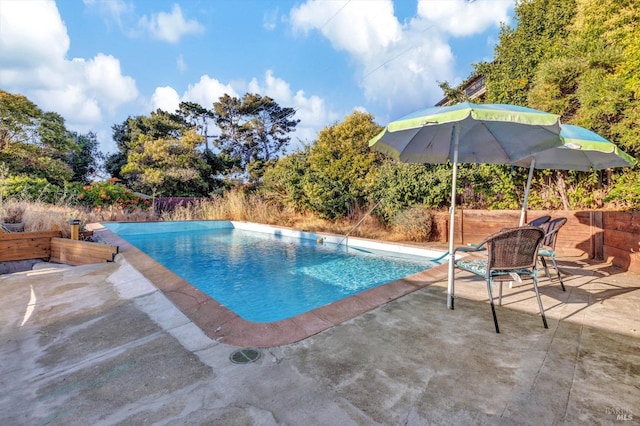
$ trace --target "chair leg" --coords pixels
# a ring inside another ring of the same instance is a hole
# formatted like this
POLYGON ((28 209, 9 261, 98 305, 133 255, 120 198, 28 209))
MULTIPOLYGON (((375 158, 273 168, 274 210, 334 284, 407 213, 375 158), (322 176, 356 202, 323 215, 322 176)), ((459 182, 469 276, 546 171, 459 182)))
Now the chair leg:
POLYGON ((544 257, 545 256, 540 256, 540 259, 544 268, 546 275, 549 279, 550 281, 551 279, 550 274, 548 269, 546 261, 544 257))
POLYGON ((487 279, 489 280, 486 280, 489 299, 493 317, 496 333, 500 333, 498 323, 497 317, 493 300, 492 292, 491 287, 491 280, 487 279))
POLYGON ((541 314, 544 327, 545 328, 547 329, 548 327, 543 307, 538 289, 537 282, 537 277, 533 276, 533 282, 534 288, 536 295, 539 308, 541 314))
POLYGON ((560 282, 562 290, 565 291, 566 291, 560 272, 558 267, 554 256, 551 257, 551 258, 553 265, 556 270, 558 278, 560 282))
POLYGON ((503 287, 502 282, 500 282, 499 285, 499 306, 501 306, 502 299, 503 287))

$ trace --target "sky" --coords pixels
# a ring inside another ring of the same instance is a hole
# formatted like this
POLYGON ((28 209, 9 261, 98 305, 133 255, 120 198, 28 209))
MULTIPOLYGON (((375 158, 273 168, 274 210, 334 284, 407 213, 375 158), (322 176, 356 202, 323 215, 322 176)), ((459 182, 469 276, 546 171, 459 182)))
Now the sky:
POLYGON ((0 90, 26 96, 42 109, 63 115, 67 129, 81 133, 95 132, 103 153, 117 152, 110 128, 132 116, 147 115, 159 108, 173 113, 181 101, 196 102, 209 109, 224 94, 240 97, 249 92, 273 98, 281 107, 293 107, 300 122, 292 136, 291 151, 316 140, 318 131, 341 121, 355 110, 368 111, 380 125, 436 103, 444 96, 438 82, 456 85, 468 78, 475 63, 492 60, 501 23, 511 25, 515 0, 180 0, 0 0, 0 90))

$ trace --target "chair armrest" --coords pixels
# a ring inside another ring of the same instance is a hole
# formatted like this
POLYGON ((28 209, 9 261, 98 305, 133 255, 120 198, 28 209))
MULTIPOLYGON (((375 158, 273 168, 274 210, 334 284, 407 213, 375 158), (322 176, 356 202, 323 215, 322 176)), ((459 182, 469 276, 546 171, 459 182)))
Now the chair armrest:
POLYGON ((455 248, 453 254, 454 256, 457 251, 469 253, 487 250, 486 249, 483 241, 482 243, 478 244, 470 244, 467 246, 460 246, 455 248))
POLYGON ((485 248, 484 244, 480 244, 468 243, 467 246, 471 248, 474 248, 478 250, 486 250, 486 246, 485 248))

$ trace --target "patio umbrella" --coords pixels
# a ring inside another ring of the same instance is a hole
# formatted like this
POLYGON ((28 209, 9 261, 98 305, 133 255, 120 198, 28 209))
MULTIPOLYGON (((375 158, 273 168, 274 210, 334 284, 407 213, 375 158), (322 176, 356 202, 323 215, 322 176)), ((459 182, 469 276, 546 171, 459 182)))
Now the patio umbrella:
POLYGON ((514 165, 530 167, 520 219, 520 226, 523 225, 525 216, 532 177, 534 169, 548 169, 584 171, 631 166, 635 164, 636 160, 621 150, 614 144, 593 131, 575 125, 561 124, 560 136, 563 142, 562 146, 542 151, 514 163, 514 165))
POLYGON ((457 163, 466 163, 512 164, 537 152, 561 145, 559 116, 524 107, 502 104, 473 104, 465 102, 445 107, 433 107, 417 111, 391 123, 369 142, 369 146, 402 162, 423 163, 444 163, 451 162, 453 166, 450 214, 448 291, 447 306, 453 310, 454 275, 453 248, 457 163))

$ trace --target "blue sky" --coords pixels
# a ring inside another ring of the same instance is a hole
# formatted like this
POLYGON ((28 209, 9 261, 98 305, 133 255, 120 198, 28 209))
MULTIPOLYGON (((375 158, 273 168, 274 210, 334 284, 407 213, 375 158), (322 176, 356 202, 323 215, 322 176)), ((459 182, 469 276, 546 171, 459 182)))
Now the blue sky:
POLYGON ((300 120, 292 148, 315 140, 318 130, 342 120, 355 109, 371 112, 381 126, 414 110, 434 105, 442 96, 438 81, 456 84, 468 77, 473 63, 492 59, 500 23, 510 24, 515 0, 305 0, 193 0, 185 1, 143 0, 0 0, 0 89, 25 95, 45 110, 61 113, 69 129, 81 132, 96 131, 103 152, 115 152, 115 145, 111 139, 111 126, 131 116, 146 115, 158 108, 174 111, 180 101, 195 101, 208 108, 225 93, 239 97, 248 92, 273 97, 282 107, 294 107, 300 120))

